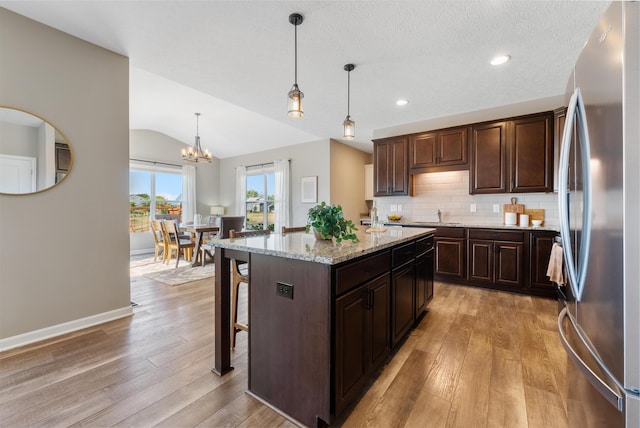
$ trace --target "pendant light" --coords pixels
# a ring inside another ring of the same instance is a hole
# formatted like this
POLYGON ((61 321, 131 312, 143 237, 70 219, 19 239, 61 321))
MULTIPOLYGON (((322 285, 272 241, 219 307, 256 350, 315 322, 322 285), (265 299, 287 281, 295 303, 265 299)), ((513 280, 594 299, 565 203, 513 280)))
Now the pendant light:
POLYGON ((184 149, 182 151, 182 159, 191 162, 198 162, 201 160, 206 161, 210 163, 212 160, 212 156, 207 149, 204 153, 201 147, 198 126, 198 121, 200 114, 196 112, 196 132, 195 141, 193 147, 189 148, 188 150, 184 149))
POLYGON ((291 89, 288 93, 288 116, 294 118, 299 118, 304 116, 301 103, 302 99, 304 96, 303 92, 299 89, 297 82, 297 26, 303 22, 303 16, 297 13, 294 13, 289 16, 289 22, 294 25, 294 49, 295 53, 294 68, 294 83, 291 89))
POLYGON ((348 72, 348 84, 347 107, 347 115, 343 123, 344 130, 343 139, 348 140, 352 140, 355 136, 355 123, 350 117, 350 72, 355 68, 355 64, 346 64, 343 69, 348 72))

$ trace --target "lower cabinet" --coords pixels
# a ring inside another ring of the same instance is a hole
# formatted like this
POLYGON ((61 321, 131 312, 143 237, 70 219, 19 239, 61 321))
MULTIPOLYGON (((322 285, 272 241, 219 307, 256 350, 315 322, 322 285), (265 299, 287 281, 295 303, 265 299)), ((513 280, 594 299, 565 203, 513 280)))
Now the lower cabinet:
POLYGON ((384 360, 390 351, 389 329, 390 321, 390 275, 385 274, 355 289, 336 299, 336 371, 335 411, 338 415, 345 407, 357 397, 369 376, 384 360))
POLYGON ((548 231, 536 231, 530 233, 529 240, 529 276, 526 290, 532 294, 537 294, 552 297, 556 296, 555 286, 546 275, 550 255, 557 233, 548 231))
POLYGON ((525 266, 524 261, 524 232, 516 231, 506 231, 483 229, 470 229, 468 233, 469 237, 468 244, 469 280, 478 283, 505 289, 522 289, 524 285, 525 275, 523 274, 525 266))
POLYGON ((465 279, 465 239, 465 228, 442 228, 438 227, 436 231, 435 238, 435 274, 439 279, 452 281, 465 279))
POLYGON ((415 314, 417 320, 426 310, 427 304, 433 297, 434 277, 434 251, 432 247, 426 252, 416 257, 416 262, 415 267, 416 271, 415 314))
POLYGON ((392 271, 392 297, 391 301, 392 305, 392 326, 391 330, 392 334, 392 346, 394 346, 400 341, 413 325, 415 320, 415 267, 414 262, 410 262, 392 271))

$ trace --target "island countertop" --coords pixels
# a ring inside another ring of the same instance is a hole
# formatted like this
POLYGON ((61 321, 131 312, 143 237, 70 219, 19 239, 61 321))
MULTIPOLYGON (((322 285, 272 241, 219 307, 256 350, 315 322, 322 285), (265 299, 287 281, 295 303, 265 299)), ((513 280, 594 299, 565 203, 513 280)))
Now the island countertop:
POLYGON ((212 244, 217 247, 252 253, 314 262, 323 264, 334 265, 375 252, 434 233, 435 228, 403 228, 399 226, 387 226, 385 232, 366 233, 363 226, 356 232, 359 242, 344 240, 338 244, 335 240, 317 240, 312 233, 297 232, 283 235, 274 233, 267 236, 257 236, 242 238, 214 240, 212 244))

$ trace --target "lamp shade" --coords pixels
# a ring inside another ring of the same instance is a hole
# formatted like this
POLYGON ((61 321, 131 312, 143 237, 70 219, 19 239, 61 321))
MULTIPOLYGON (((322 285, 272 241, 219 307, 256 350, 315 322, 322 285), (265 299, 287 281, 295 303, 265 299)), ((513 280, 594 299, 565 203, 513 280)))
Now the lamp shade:
POLYGON ((223 206, 211 206, 210 209, 210 214, 212 215, 219 216, 224 215, 225 210, 223 206))

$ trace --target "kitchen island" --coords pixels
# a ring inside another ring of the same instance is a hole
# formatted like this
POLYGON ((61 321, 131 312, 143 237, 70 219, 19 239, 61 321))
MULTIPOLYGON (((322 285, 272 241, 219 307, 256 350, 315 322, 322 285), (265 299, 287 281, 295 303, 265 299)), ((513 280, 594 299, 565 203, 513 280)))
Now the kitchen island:
POLYGON ((317 241, 311 233, 275 234, 215 241, 215 351, 214 372, 222 375, 233 369, 230 357, 230 260, 248 261, 250 282, 249 305, 249 393, 301 425, 316 426, 330 423, 357 398, 370 377, 385 361, 393 348, 398 345, 425 312, 427 303, 433 295, 433 229, 389 227, 384 233, 367 234, 358 230, 359 242, 317 241))

